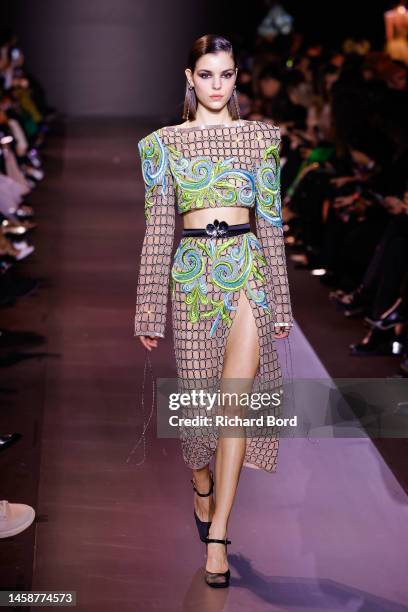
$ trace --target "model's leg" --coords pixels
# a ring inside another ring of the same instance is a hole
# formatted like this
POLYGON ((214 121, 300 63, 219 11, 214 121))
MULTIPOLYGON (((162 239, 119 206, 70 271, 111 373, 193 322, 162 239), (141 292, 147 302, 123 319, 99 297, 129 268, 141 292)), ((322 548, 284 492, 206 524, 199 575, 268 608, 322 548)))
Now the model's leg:
MULTIPOLYGON (((197 514, 200 520, 207 522, 211 520, 215 509, 215 505, 213 495, 202 497, 195 494, 194 507, 197 514)), ((208 465, 198 470, 194 469, 193 472, 193 478, 197 490, 201 493, 206 493, 210 490, 211 484, 209 465, 208 465)))
MULTIPOLYGON (((237 308, 226 342, 222 375, 220 387, 220 392, 250 393, 259 362, 259 343, 257 327, 252 309, 244 290, 241 290, 237 308)), ((216 453, 215 477, 216 487, 216 499, 215 510, 209 532, 209 537, 220 539, 226 538, 228 520, 232 507, 245 455, 246 441, 243 428, 235 428, 225 429, 221 427, 216 453)), ((225 572, 228 567, 225 545, 211 542, 208 546, 208 553, 206 569, 211 572, 225 572)), ((232 407, 224 410, 225 414, 240 414, 239 410, 232 407)))

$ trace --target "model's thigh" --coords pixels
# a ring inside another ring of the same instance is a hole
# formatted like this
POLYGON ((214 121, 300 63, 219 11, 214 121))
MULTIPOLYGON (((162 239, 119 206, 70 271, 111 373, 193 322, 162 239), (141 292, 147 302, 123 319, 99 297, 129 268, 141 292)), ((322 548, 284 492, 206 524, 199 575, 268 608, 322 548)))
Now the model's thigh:
MULTIPOLYGON (((235 313, 226 340, 222 373, 220 385, 223 400, 220 406, 223 415, 244 417, 247 403, 242 401, 251 391, 255 374, 259 363, 259 343, 256 322, 249 302, 244 290, 241 289, 235 313)), ((222 434, 232 435, 235 429, 222 427, 222 434)), ((242 433, 241 428, 237 427, 238 435, 242 433)))
POLYGON ((259 344, 258 331, 253 312, 247 296, 243 288, 240 293, 236 311, 226 340, 222 373, 222 378, 254 379, 259 363, 259 344))

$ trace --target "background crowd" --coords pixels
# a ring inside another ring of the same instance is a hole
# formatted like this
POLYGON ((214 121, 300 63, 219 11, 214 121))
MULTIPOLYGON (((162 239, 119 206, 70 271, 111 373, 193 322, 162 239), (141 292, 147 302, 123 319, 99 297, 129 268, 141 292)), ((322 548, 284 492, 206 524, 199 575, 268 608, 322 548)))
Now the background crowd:
MULTIPOLYGON (((348 347, 351 356, 396 355, 396 375, 408 375, 407 346, 408 299, 407 279, 408 243, 408 115, 407 66, 403 60, 393 58, 384 44, 384 50, 372 50, 369 41, 364 39, 347 39, 336 45, 322 45, 318 40, 306 39, 294 30, 291 18, 279 3, 272 3, 272 8, 259 27, 256 41, 251 48, 241 48, 239 59, 239 97, 242 118, 270 121, 280 126, 282 138, 281 161, 282 165, 281 178, 287 256, 327 286, 328 298, 339 311, 339 316, 362 318, 362 337, 348 347)), ((400 3, 399 14, 407 10, 400 3)), ((408 42, 408 10, 406 38, 408 42)))
MULTIPOLYGON (((12 305, 15 300, 33 290, 37 285, 36 279, 23 279, 15 274, 19 262, 32 254, 36 247, 31 242, 31 234, 36 227, 34 210, 30 203, 30 195, 44 176, 40 152, 47 131, 50 114, 41 86, 26 68, 24 55, 13 32, 4 31, 0 35, 0 220, 1 224, 0 241, 0 306, 12 305)), ((0 330, 0 344, 5 342, 5 330, 0 330)))
MULTIPOLYGON (((37 226, 34 209, 30 202, 30 196, 44 177, 41 152, 53 113, 47 105, 42 86, 27 69, 23 52, 19 47, 16 35, 11 31, 2 31, 0 37, 0 309, 12 308, 18 301, 39 288, 39 279, 24 276, 19 269, 21 262, 32 255, 35 249, 32 236, 37 226)), ((8 537, 20 532, 31 524, 35 515, 34 509, 24 503, 12 503, 0 499, 0 538, 8 537)), ((37 334, 4 328, 0 319, 0 367, 5 371, 13 361, 20 346, 38 342, 37 334)), ((4 451, 21 438, 21 434, 5 432, 0 426, 0 451, 4 451)), ((0 401, 4 389, 0 388, 0 401)))

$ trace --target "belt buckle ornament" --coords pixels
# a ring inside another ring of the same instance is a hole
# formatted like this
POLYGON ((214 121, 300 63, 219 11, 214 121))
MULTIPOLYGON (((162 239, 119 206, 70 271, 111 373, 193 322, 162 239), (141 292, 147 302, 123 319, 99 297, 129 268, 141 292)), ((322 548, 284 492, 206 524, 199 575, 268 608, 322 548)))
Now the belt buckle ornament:
POLYGON ((224 221, 219 222, 217 218, 216 220, 215 218, 214 223, 209 223, 206 227, 206 231, 207 235, 214 237, 218 237, 223 235, 226 234, 229 228, 228 223, 224 221))

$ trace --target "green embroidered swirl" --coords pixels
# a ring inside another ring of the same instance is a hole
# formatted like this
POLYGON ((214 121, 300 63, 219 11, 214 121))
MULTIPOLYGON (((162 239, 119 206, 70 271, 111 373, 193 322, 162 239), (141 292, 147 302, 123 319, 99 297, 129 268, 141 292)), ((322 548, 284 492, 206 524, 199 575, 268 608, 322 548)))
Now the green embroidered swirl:
POLYGON ((162 193, 166 195, 167 189, 167 176, 169 172, 167 152, 161 140, 157 134, 154 132, 144 138, 138 143, 138 147, 141 160, 142 173, 145 185, 145 206, 144 210, 146 220, 150 220, 151 210, 154 204, 154 195, 159 186, 162 185, 162 193))
POLYGON ((242 236, 242 241, 238 245, 238 237, 232 237, 217 244, 215 240, 211 239, 200 240, 196 238, 184 238, 180 243, 175 254, 171 274, 171 289, 174 297, 175 289, 175 283, 181 283, 182 289, 186 295, 185 299, 188 309, 188 316, 191 323, 196 323, 201 318, 215 317, 211 328, 210 337, 214 334, 220 321, 229 326, 232 321, 230 313, 235 307, 231 306, 230 301, 233 292, 242 288, 247 290, 251 299, 262 307, 266 312, 271 313, 267 303, 265 291, 261 290, 257 293, 250 287, 249 279, 256 278, 261 284, 265 284, 265 277, 260 268, 260 264, 266 265, 266 258, 259 252, 261 247, 255 235, 250 232, 242 236), (205 269, 210 270, 210 279, 224 292, 221 300, 209 299, 205 276, 205 269), (200 307, 211 305, 210 311, 200 307))
POLYGON ((186 158, 173 146, 167 145, 169 156, 169 164, 173 175, 175 179, 179 212, 183 213, 194 208, 237 205, 250 208, 255 202, 255 181, 252 172, 239 168, 234 168, 232 164, 234 157, 227 158, 213 163, 210 158, 205 156, 198 156, 191 160, 186 158))
POLYGON ((280 185, 280 167, 279 150, 278 145, 273 144, 265 149, 262 156, 262 162, 258 167, 256 173, 256 209, 258 214, 274 226, 282 227, 281 210, 280 185))

